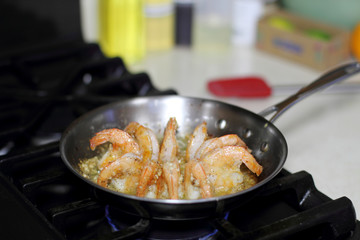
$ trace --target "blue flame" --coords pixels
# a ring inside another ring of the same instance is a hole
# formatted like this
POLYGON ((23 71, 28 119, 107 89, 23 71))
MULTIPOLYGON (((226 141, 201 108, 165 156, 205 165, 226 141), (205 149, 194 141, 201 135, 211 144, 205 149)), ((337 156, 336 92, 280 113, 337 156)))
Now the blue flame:
POLYGON ((115 232, 120 230, 113 221, 110 216, 109 209, 109 205, 106 205, 105 208, 105 216, 108 222, 112 229, 112 231, 116 231, 115 232))
MULTIPOLYGON (((200 238, 198 239, 201 240, 206 240, 215 235, 218 231, 216 228, 213 232, 207 235, 200 238)), ((226 220, 228 220, 229 212, 226 212, 224 218, 226 220)))

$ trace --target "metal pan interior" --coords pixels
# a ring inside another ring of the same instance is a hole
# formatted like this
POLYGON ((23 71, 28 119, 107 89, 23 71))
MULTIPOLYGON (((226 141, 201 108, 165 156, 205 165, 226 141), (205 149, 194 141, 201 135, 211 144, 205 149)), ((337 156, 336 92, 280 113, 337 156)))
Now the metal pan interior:
POLYGON ((63 134, 60 144, 60 150, 62 159, 69 169, 82 179, 95 187, 121 197, 148 202, 171 204, 188 204, 212 201, 219 201, 223 199, 231 198, 237 195, 245 194, 263 185, 274 177, 282 168, 287 156, 287 145, 285 139, 279 130, 271 123, 262 117, 245 109, 217 101, 204 99, 175 96, 158 96, 154 97, 139 97, 109 104, 94 110, 84 115, 73 122, 63 134), (132 121, 136 121, 152 129, 158 134, 162 134, 167 122, 170 117, 176 117, 179 126, 178 131, 178 135, 184 135, 191 134, 195 127, 203 121, 207 122, 209 135, 219 136, 231 133, 235 133, 239 135, 252 150, 252 153, 260 164, 265 168, 259 178, 259 183, 249 189, 243 191, 238 193, 208 199, 190 200, 166 200, 142 198, 113 191, 102 187, 90 181, 82 176, 78 166, 80 159, 92 157, 95 153, 89 149, 89 140, 96 132, 108 128, 117 128, 124 129, 127 124, 132 121))

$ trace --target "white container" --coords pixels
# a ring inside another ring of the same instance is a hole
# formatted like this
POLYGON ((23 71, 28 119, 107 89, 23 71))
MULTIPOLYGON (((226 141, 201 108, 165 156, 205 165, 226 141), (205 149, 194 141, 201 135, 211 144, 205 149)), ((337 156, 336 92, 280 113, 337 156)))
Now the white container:
POLYGON ((81 20, 82 30, 82 34, 85 42, 97 42, 98 40, 98 0, 80 0, 81 20))
POLYGON ((231 40, 234 45, 253 45, 255 42, 257 26, 258 21, 262 15, 264 10, 264 4, 262 0, 233 0, 232 11, 232 35, 231 40))

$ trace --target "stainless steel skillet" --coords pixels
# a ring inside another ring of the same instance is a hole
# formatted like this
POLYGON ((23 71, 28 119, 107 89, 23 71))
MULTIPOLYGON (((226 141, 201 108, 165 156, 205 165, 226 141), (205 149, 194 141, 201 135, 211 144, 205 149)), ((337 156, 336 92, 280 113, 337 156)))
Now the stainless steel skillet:
POLYGON ((137 97, 109 104, 94 110, 80 117, 69 126, 63 134, 60 144, 61 157, 68 168, 77 176, 92 186, 94 194, 99 200, 109 203, 128 213, 159 219, 184 220, 205 218, 221 214, 250 200, 261 188, 281 171, 287 156, 287 143, 281 132, 272 124, 284 111, 297 102, 311 94, 346 78, 360 71, 360 63, 349 63, 325 74, 317 80, 283 101, 266 109, 259 114, 254 113, 242 108, 217 101, 205 99, 175 96, 137 97), (97 132, 104 129, 116 127, 123 129, 130 121, 137 121, 161 133, 170 117, 176 117, 179 126, 178 133, 182 135, 190 134, 201 121, 207 121, 209 133, 218 136, 230 133, 237 133, 253 151, 252 153, 264 169, 259 179, 259 183, 249 189, 234 194, 206 199, 192 200, 170 200, 150 199, 119 193, 100 186, 83 177, 79 171, 78 165, 80 160, 94 155, 89 146, 89 139, 97 132), (273 114, 269 121, 264 117, 273 114))

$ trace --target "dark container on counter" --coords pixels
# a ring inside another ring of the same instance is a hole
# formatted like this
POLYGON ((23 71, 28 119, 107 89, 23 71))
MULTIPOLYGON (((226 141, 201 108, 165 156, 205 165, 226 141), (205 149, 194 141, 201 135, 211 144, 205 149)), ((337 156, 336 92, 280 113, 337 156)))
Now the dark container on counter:
POLYGON ((193 15, 193 11, 194 5, 192 0, 176 0, 175 3, 175 41, 176 45, 189 46, 192 44, 192 35, 193 15))

